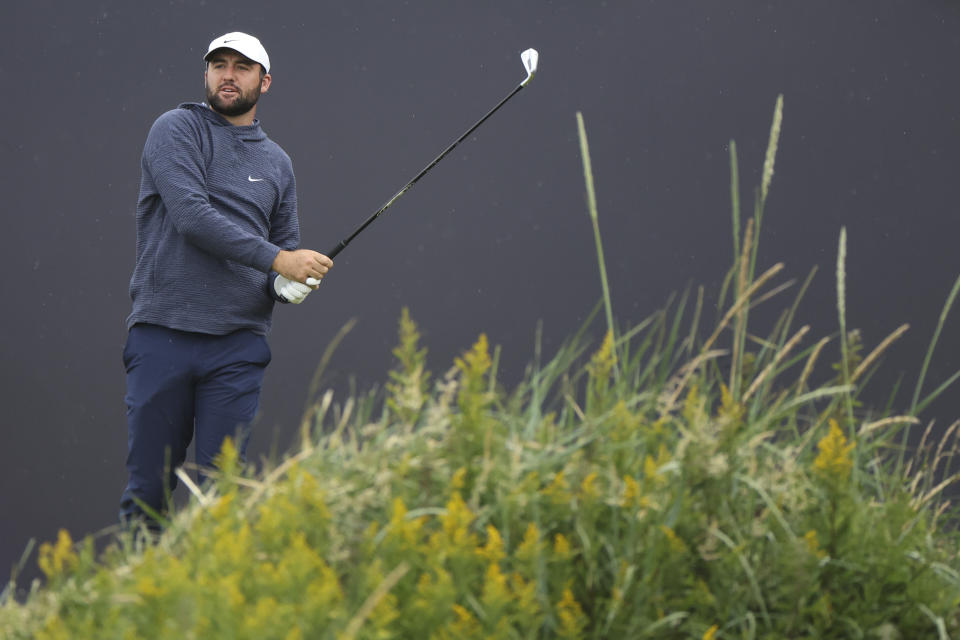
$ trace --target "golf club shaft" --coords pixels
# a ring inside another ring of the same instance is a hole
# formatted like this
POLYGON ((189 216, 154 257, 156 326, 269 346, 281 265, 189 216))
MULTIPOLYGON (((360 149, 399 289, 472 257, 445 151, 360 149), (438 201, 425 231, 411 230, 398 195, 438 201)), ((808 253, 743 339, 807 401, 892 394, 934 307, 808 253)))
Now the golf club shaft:
POLYGON ((466 138, 525 86, 525 83, 521 83, 492 109, 458 138, 450 145, 403 187, 377 211, 362 224, 349 236, 341 241, 330 251, 326 255, 331 258, 337 255, 358 235, 364 230, 409 189, 461 142, 466 138))

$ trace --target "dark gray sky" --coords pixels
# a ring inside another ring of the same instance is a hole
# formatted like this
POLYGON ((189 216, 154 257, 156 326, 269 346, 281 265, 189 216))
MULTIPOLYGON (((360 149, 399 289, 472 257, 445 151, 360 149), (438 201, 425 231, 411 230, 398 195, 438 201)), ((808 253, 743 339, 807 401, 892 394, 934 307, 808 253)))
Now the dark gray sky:
MULTIPOLYGON (((272 58, 274 83, 258 112, 266 132, 292 155, 298 179, 304 246, 324 251, 346 235, 525 76, 518 53, 531 45, 541 53, 541 70, 533 84, 467 140, 342 254, 326 284, 303 305, 278 308, 271 340, 274 355, 250 452, 255 457, 292 442, 309 381, 326 344, 351 317, 359 321, 332 359, 327 384, 343 390, 351 376, 363 387, 384 381, 401 306, 409 306, 425 335, 433 371, 441 371, 484 330, 503 350, 503 377, 515 381, 532 355, 536 323, 542 319, 547 351, 579 327, 601 294, 576 136, 575 111, 583 110, 589 132, 615 314, 623 323, 641 320, 689 283, 706 284, 712 300, 731 258, 728 141, 737 140, 745 203, 758 181, 776 95, 785 94, 783 134, 762 235, 761 264, 785 260, 787 276, 802 279, 814 265, 821 269, 800 314, 818 337, 836 330, 834 268, 838 230, 848 227, 848 317, 872 346, 904 321, 912 326, 873 383, 881 397, 900 373, 915 377, 944 300, 957 273, 960 136, 957 62, 960 58, 960 3, 944 0, 809 0, 805 2, 636 1, 249 2, 59 2, 14 0, 0 27, 0 77, 6 90, 0 155, 7 247, 4 257, 0 473, 0 566, 10 567, 30 538, 52 539, 60 526, 79 536, 112 524, 125 478, 124 379, 120 360, 134 251, 134 211, 143 138, 155 117, 183 101, 202 99, 202 55, 213 36, 240 29, 260 36, 272 58)), ((933 385, 960 367, 960 319, 949 320, 929 376, 933 385)), ((926 416, 948 425, 960 411, 960 402, 947 398, 926 416)))

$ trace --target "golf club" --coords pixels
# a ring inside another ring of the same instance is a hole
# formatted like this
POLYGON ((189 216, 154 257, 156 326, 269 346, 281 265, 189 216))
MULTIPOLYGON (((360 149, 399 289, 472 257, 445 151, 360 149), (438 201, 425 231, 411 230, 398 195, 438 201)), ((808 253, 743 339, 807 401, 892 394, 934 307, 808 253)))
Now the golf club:
MULTIPOLYGON (((429 171, 441 161, 444 157, 531 81, 537 71, 538 61, 538 53, 535 49, 531 48, 521 52, 521 59, 527 73, 526 78, 509 94, 504 98, 492 109, 451 144, 371 216, 350 235, 341 241, 330 251, 326 255, 331 258, 337 255, 358 235, 364 230, 429 171)), ((313 286, 317 285, 320 281, 308 277, 307 284, 313 286)))

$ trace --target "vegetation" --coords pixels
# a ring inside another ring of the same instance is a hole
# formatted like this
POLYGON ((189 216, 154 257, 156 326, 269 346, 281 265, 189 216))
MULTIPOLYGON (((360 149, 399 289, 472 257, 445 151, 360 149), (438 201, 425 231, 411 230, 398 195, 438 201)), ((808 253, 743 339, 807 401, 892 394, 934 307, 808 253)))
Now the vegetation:
MULTIPOLYGON (((318 398, 302 420, 300 448, 277 466, 256 474, 242 465, 228 440, 213 485, 199 489, 154 545, 126 535, 97 559, 90 539, 76 546, 65 531, 38 552, 48 585, 34 588, 24 604, 9 599, 0 606, 0 635, 4 638, 336 638, 702 638, 947 638, 960 632, 960 577, 956 515, 943 491, 951 484, 956 429, 931 442, 928 428, 911 454, 902 446, 920 410, 947 387, 922 395, 922 370, 910 410, 902 415, 864 410, 857 398, 884 350, 904 332, 903 326, 870 351, 845 326, 844 289, 845 236, 842 232, 837 269, 839 335, 803 344, 809 329, 791 326, 802 292, 763 338, 748 330, 750 310, 786 287, 775 282, 780 264, 756 274, 756 248, 779 135, 782 101, 778 101, 763 176, 751 217, 741 226, 735 145, 731 145, 735 261, 720 296, 721 313, 703 339, 703 290, 683 296, 635 327, 615 327, 605 271, 583 121, 578 119, 604 293, 606 331, 601 343, 590 345, 586 327, 544 362, 539 347, 522 383, 508 391, 497 382, 497 355, 483 335, 440 377, 430 375, 416 325, 404 310, 387 390, 335 402, 330 391, 318 398), (823 364, 831 347, 837 354, 834 368, 823 364)), ((941 327, 957 292, 954 287, 941 318, 941 327)))

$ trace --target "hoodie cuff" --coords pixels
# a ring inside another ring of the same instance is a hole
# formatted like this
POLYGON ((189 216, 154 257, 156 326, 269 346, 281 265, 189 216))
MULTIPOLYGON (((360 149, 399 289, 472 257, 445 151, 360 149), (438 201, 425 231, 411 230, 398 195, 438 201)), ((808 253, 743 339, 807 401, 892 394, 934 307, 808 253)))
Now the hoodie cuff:
POLYGON ((284 304, 289 304, 288 300, 277 294, 275 286, 275 281, 279 274, 273 271, 269 271, 267 275, 266 289, 270 298, 277 302, 284 304))

